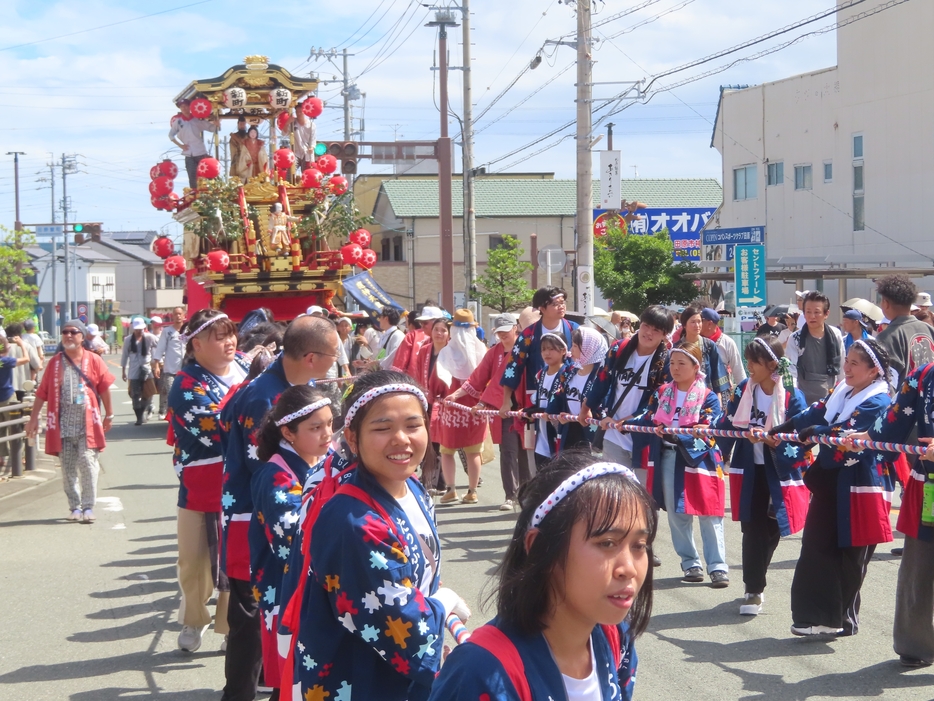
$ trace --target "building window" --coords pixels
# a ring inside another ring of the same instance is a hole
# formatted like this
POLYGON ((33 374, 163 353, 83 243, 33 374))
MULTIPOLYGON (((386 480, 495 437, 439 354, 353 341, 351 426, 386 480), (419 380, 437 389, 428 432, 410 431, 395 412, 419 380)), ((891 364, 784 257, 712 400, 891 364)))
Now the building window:
POLYGON ((504 243, 503 236, 499 235, 488 235, 488 250, 495 250, 503 247, 504 243))
POLYGON ((832 182, 833 176, 833 167, 832 162, 827 162, 823 163, 824 173, 824 182, 828 183, 832 182))
POLYGON ((864 157, 863 139, 863 135, 854 135, 853 138, 853 159, 859 159, 864 157))
POLYGON ((863 231, 865 228, 865 213, 864 196, 861 194, 853 196, 853 231, 863 231))
POLYGON ((780 161, 775 163, 769 163, 767 169, 767 186, 782 185, 784 178, 783 162, 780 161))
POLYGON ((853 165, 853 185, 854 193, 861 193, 864 189, 864 168, 863 164, 853 165))
POLYGON ((748 165, 734 169, 733 173, 734 189, 734 200, 739 201, 757 198, 757 165, 748 165))
POLYGON ((157 272, 156 275, 156 289, 164 289, 162 279, 162 274, 157 272))
POLYGON ((808 190, 812 188, 812 165, 803 165, 801 166, 795 166, 795 190, 808 190))
POLYGON ((381 240, 381 261, 391 261, 391 249, 392 243, 390 239, 384 236, 381 240))
POLYGON ((393 261, 404 261, 403 248, 403 240, 401 236, 393 238, 392 242, 393 248, 393 261))

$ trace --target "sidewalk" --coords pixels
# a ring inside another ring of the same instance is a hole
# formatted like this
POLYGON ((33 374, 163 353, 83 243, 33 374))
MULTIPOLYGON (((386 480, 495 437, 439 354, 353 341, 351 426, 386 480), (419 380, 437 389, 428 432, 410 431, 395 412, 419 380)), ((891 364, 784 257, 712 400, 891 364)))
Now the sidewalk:
POLYGON ((12 477, 9 466, 4 467, 0 477, 0 502, 6 499, 54 480, 61 479, 61 470, 59 460, 52 456, 46 455, 44 451, 44 436, 41 436, 37 442, 36 449, 35 470, 29 471, 23 470, 23 477, 12 477))

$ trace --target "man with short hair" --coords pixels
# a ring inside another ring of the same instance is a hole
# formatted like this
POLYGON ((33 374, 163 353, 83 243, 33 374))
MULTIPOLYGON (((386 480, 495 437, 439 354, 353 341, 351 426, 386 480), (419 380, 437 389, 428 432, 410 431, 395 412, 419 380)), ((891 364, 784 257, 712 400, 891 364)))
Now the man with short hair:
POLYGON ((259 610, 251 588, 248 530, 253 511, 251 484, 252 474, 263 464, 257 456, 258 436, 263 418, 281 393, 289 387, 324 378, 338 354, 339 337, 333 321, 315 316, 302 316, 290 324, 283 337, 283 351, 273 363, 247 386, 239 390, 221 412, 224 471, 223 492, 221 497, 223 530, 221 564, 230 581, 228 620, 230 627, 225 668, 227 681, 221 701, 250 701, 255 697, 262 655, 259 610))
POLYGON ((163 329, 152 355, 152 368, 156 379, 160 381, 159 420, 165 420, 167 411, 167 399, 177 374, 181 369, 185 355, 185 346, 181 338, 181 329, 186 319, 186 313, 184 307, 175 307, 173 311, 172 324, 163 329))
POLYGON ((197 171, 200 161, 209 156, 204 144, 203 135, 205 131, 212 132, 217 132, 220 118, 216 117, 210 121, 193 117, 190 110, 190 99, 181 99, 176 103, 181 112, 172 118, 168 138, 180 148, 185 158, 185 165, 191 189, 195 189, 197 185, 197 171))
POLYGON ((790 372, 797 380, 798 384, 808 404, 812 404, 825 396, 835 385, 841 375, 843 358, 843 343, 840 331, 826 323, 830 306, 829 299, 819 291, 809 291, 802 298, 802 310, 806 323, 791 335, 787 345, 786 354, 790 363, 790 372))
POLYGON ((876 281, 876 288, 881 299, 880 306, 885 317, 891 321, 886 328, 878 334, 877 339, 889 352, 891 365, 898 373, 899 386, 911 372, 934 361, 934 328, 911 315, 911 307, 918 293, 917 286, 905 275, 888 275, 876 281))
MULTIPOLYGON (((21 401, 25 395, 25 382, 31 378, 33 373, 41 367, 39 358, 34 347, 24 339, 24 326, 19 323, 14 323, 7 326, 5 330, 5 335, 8 340, 6 354, 18 359, 24 357, 28 359, 28 363, 17 365, 13 372, 13 387, 17 403, 21 401)), ((7 420, 12 417, 6 416, 0 420, 7 420)))
POLYGON ((788 327, 784 324, 779 322, 779 318, 776 316, 769 316, 765 318, 765 323, 761 324, 756 331, 756 337, 777 337, 788 327))
POLYGON ((34 439, 37 434, 42 407, 46 406, 45 453, 61 457, 64 490, 69 502, 69 520, 90 523, 96 520, 93 511, 96 500, 97 479, 99 471, 98 454, 106 447, 105 434, 112 427, 113 415, 110 388, 115 380, 101 357, 83 348, 86 326, 80 320, 67 320, 62 327, 62 351, 50 358, 48 367, 38 388, 31 416, 25 428, 26 435, 34 439))
POLYGON ((290 125, 294 138, 294 151, 296 158, 296 166, 301 171, 313 167, 316 161, 315 148, 317 143, 316 138, 316 122, 306 116, 299 105, 295 110, 295 118, 290 125))
POLYGON ((31 319, 27 319, 23 324, 25 332, 21 338, 34 348, 39 359, 39 366, 38 370, 31 373, 31 378, 35 380, 38 375, 38 371, 42 370, 45 360, 43 339, 35 332, 35 321, 31 319))
POLYGON ((711 308, 704 308, 701 313, 702 324, 701 329, 701 335, 711 340, 717 345, 721 361, 726 367, 730 380, 731 390, 747 378, 743 363, 743 359, 734 340, 720 329, 719 325, 720 317, 717 311, 711 308))
POLYGON ((382 310, 379 317, 379 323, 381 334, 375 360, 373 364, 373 369, 382 369, 387 370, 392 369, 396 353, 402 342, 405 334, 397 327, 402 315, 398 309, 386 306, 382 310))
POLYGON ((844 352, 847 353, 855 340, 863 340, 871 338, 867 330, 868 324, 863 315, 859 310, 850 308, 845 310, 841 322, 842 330, 847 334, 844 338, 844 352))
POLYGON ((540 350, 540 342, 543 334, 554 333, 563 336, 567 348, 571 348, 573 331, 578 328, 578 324, 566 320, 567 294, 563 289, 551 285, 538 289, 533 295, 532 306, 540 312, 539 320, 524 328, 513 348, 511 359, 504 371, 500 382, 504 388, 503 402, 499 410, 502 416, 513 409, 513 400, 519 408, 530 406, 532 402, 531 396, 537 386, 536 375, 544 366, 540 350), (513 396, 521 388, 525 388, 524 396, 513 396))

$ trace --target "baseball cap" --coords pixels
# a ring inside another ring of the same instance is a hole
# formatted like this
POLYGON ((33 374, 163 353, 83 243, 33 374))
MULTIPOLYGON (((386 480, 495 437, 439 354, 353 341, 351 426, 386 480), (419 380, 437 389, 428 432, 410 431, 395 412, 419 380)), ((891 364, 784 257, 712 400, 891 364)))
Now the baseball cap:
POLYGON ((518 325, 518 316, 510 313, 504 313, 493 317, 493 333, 506 332, 511 330, 518 325))
POLYGON ((316 305, 313 305, 308 307, 306 311, 306 315, 323 315, 326 317, 328 313, 327 310, 320 306, 316 305))
POLYGON ((843 314, 843 318, 853 320, 862 321, 862 313, 855 309, 849 309, 843 314))
POLYGON ((445 318, 445 314, 440 308, 432 306, 425 306, 422 310, 421 314, 415 319, 418 321, 427 321, 441 318, 445 318))
POLYGON ((160 316, 152 316, 150 319, 150 323, 154 325, 160 325, 164 322, 160 316))
POLYGON ((89 336, 98 336, 100 333, 99 325, 95 324, 87 324, 87 331, 89 336))
POLYGON ((145 330, 147 326, 145 320, 140 317, 135 317, 131 323, 131 330, 145 330))
POLYGON ((711 308, 704 308, 701 312, 700 316, 704 320, 710 321, 718 324, 720 320, 720 316, 717 311, 711 308))

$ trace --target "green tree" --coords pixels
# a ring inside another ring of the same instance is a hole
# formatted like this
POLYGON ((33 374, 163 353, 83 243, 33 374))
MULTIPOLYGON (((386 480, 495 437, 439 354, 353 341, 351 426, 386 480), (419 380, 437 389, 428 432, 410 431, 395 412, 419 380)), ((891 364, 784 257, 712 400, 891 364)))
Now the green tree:
POLYGON ((26 282, 34 275, 30 265, 30 258, 25 250, 26 246, 35 243, 33 236, 26 232, 12 231, 0 225, 0 313, 4 318, 4 323, 20 322, 33 316, 38 288, 26 282))
POLYGON ((698 296, 699 291, 692 280, 683 276, 688 273, 700 272, 700 268, 692 262, 675 262, 673 258, 673 245, 666 229, 653 235, 625 235, 620 228, 611 225, 606 236, 595 241, 595 281, 605 297, 613 301, 614 308, 629 310, 637 314, 650 304, 687 304, 698 296))
POLYGON ((524 253, 516 238, 507 235, 503 237, 503 246, 489 251, 487 267, 482 275, 478 275, 476 282, 479 298, 483 306, 492 308, 501 313, 519 310, 527 306, 531 302, 533 291, 524 277, 533 269, 533 264, 519 260, 524 253))

